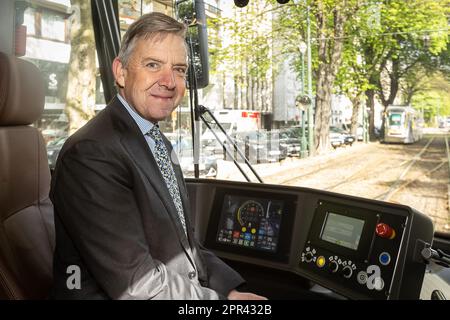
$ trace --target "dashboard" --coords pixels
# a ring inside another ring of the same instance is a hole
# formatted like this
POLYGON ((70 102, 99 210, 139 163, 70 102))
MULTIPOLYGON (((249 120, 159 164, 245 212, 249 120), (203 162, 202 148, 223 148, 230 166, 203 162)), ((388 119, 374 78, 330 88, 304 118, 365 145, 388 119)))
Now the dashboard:
POLYGON ((431 246, 433 237, 433 225, 430 218, 407 206, 305 188, 213 180, 187 179, 187 183, 192 209, 195 214, 196 233, 203 245, 214 252, 238 271, 251 279, 250 283, 262 294, 269 295, 275 291, 277 299, 298 299, 318 285, 343 298, 354 299, 419 299, 425 272, 426 264, 420 254, 422 249, 431 246))

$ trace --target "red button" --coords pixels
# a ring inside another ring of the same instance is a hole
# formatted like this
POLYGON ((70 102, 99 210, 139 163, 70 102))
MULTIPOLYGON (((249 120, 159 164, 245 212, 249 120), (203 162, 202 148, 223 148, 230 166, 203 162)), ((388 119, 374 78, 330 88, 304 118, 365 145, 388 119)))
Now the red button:
POLYGON ((381 237, 383 238, 392 239, 395 237, 395 230, 388 225, 384 223, 378 223, 376 227, 376 234, 381 237))

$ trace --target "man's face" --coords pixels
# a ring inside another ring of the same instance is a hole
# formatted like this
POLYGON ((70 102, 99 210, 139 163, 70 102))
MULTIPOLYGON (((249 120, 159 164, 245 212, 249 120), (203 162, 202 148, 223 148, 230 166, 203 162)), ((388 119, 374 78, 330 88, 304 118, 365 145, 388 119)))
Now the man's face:
POLYGON ((169 34, 163 38, 158 36, 148 39, 142 38, 138 39, 128 61, 128 65, 124 66, 121 62, 116 59, 113 65, 115 75, 117 83, 122 87, 119 91, 126 101, 131 104, 142 117, 155 123, 168 117, 175 108, 177 107, 184 95, 186 86, 185 82, 187 67, 187 59, 186 50, 183 37, 171 34, 169 34))

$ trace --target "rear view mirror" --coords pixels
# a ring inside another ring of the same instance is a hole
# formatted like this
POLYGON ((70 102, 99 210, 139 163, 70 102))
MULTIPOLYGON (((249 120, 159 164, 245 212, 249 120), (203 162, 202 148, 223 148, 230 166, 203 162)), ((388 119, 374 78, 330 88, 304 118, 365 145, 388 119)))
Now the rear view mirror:
POLYGON ((209 82, 209 68, 208 53, 207 36, 206 15, 203 0, 177 0, 175 5, 177 18, 188 25, 187 41, 192 43, 193 57, 191 57, 194 65, 197 87, 199 89, 205 88, 209 82))

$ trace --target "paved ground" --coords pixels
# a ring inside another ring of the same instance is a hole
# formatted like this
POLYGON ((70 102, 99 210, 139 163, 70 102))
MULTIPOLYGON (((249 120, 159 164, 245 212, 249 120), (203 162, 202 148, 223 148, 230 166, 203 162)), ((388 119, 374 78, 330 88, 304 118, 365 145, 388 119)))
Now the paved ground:
MULTIPOLYGON (((360 143, 351 147, 341 148, 324 155, 303 159, 289 158, 279 163, 255 165, 255 169, 261 177, 265 183, 308 187, 375 199, 408 205, 430 216, 436 224, 436 230, 450 232, 450 217, 448 205, 449 183, 449 169, 446 150, 445 139, 447 132, 439 130, 435 130, 427 133, 421 141, 413 145, 372 143, 366 144, 360 143)), ((243 177, 230 161, 219 161, 217 178, 245 181, 243 177)), ((246 169, 247 174, 251 176, 250 170, 246 169)))

